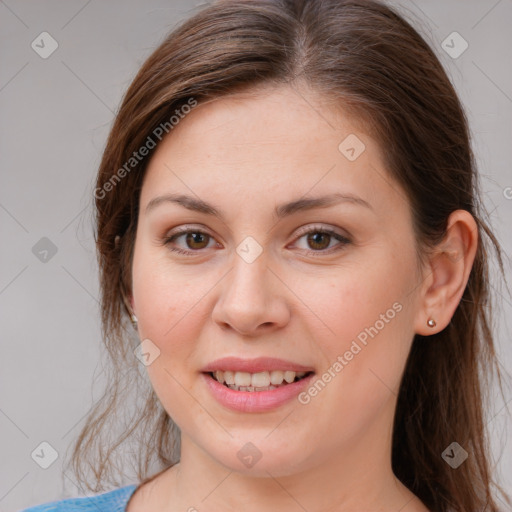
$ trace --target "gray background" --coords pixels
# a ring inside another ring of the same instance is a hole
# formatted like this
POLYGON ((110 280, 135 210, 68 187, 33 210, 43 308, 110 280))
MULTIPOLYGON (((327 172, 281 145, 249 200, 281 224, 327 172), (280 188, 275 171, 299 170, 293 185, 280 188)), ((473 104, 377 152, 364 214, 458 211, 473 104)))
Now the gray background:
MULTIPOLYGON (((140 65, 173 26, 196 10, 199 1, 90 1, 0 0, 0 152, 1 156, 0 213, 1 238, 0 283, 1 344, 0 371, 0 511, 16 511, 26 506, 80 494, 71 474, 61 475, 61 463, 93 400, 93 379, 101 366, 97 271, 92 230, 92 201, 93 181, 110 125, 122 95, 140 65), (41 469, 30 456, 43 440, 51 444, 60 456, 48 469, 41 469), (58 42, 58 50, 43 60, 30 45, 45 30, 58 42), (44 236, 58 249, 55 255, 32 251, 44 236)), ((512 30, 512 0, 433 1, 395 2, 433 46, 452 79, 465 106, 472 129, 486 206, 491 214, 491 222, 505 252, 508 281, 511 275, 512 231, 512 122, 512 30), (454 60, 442 49, 442 42, 455 30, 470 44, 464 53, 454 60)), ((500 396, 493 401, 489 424, 498 475, 508 492, 512 492, 512 471, 511 422, 500 396)), ((503 370, 512 373, 512 353, 510 342, 512 300, 496 279, 493 284, 500 308, 495 324, 499 356, 503 370)), ((103 383, 99 376, 94 387, 94 398, 99 398, 103 383)), ((506 401, 512 400, 512 392, 506 388, 506 401)))

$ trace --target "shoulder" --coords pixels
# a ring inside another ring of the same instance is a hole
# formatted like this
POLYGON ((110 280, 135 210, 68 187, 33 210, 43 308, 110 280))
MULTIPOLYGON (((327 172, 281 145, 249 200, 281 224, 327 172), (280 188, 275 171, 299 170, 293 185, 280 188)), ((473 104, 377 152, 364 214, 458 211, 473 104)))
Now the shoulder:
POLYGON ((73 498, 56 501, 39 505, 26 509, 20 512, 84 512, 88 511, 95 512, 124 512, 129 499, 136 489, 136 485, 130 485, 125 487, 119 488, 112 491, 91 497, 73 498))

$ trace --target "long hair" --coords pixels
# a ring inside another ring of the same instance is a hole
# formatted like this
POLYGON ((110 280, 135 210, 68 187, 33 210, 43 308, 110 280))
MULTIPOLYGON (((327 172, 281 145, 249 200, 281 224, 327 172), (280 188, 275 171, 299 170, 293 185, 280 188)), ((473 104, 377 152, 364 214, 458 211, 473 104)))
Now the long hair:
POLYGON ((403 187, 411 204, 418 254, 422 259, 445 235, 449 214, 458 209, 468 210, 476 220, 480 242, 464 294, 447 328, 431 336, 414 338, 400 386, 392 439, 392 468, 396 476, 433 511, 446 512, 498 511, 494 486, 508 499, 492 477, 484 405, 490 389, 489 376, 497 376, 502 390, 502 381, 493 343, 491 294, 488 261, 492 247, 504 276, 500 245, 484 220, 485 209, 482 205, 466 115, 448 76, 429 45, 403 17, 381 2, 366 0, 220 0, 205 7, 177 27, 147 59, 126 92, 111 129, 98 172, 95 193, 97 251, 100 271, 102 331, 111 369, 105 394, 94 406, 74 446, 72 461, 76 477, 91 490, 101 490, 109 483, 117 485, 117 478, 131 461, 141 480, 149 480, 151 464, 166 469, 179 460, 179 430, 159 403, 143 375, 133 352, 136 341, 128 321, 125 298, 131 289, 131 266, 142 180, 152 154, 135 162, 132 154, 152 140, 159 143, 156 133, 172 134, 171 117, 186 106, 264 84, 294 86, 302 82, 356 115, 379 141, 389 175, 403 187), (455 440, 470 453, 466 461, 455 470, 440 455, 455 440), (113 440, 111 423, 134 397, 137 406, 113 440), (121 450, 129 440, 136 446, 132 451, 121 450), (88 481, 87 471, 92 471, 94 483, 88 481))

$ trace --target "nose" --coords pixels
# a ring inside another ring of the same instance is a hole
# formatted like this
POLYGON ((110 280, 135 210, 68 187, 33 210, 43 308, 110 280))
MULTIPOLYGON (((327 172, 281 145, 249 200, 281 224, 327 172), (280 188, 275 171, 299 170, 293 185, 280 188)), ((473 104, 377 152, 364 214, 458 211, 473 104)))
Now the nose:
POLYGON ((283 327, 289 321, 290 311, 286 300, 287 294, 287 288, 281 277, 267 265, 267 258, 262 254, 254 261, 249 263, 235 253, 233 267, 219 284, 220 288, 220 295, 213 309, 212 318, 223 329, 231 329, 245 336, 257 336, 283 327))

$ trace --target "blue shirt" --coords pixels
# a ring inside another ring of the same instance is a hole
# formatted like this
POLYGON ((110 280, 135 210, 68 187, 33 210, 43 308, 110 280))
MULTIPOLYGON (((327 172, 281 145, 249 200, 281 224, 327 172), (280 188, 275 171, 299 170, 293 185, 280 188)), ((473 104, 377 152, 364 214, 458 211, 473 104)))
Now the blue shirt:
POLYGON ((61 500, 39 505, 26 509, 20 512, 100 512, 124 512, 128 502, 137 487, 136 485, 129 485, 103 494, 91 497, 74 498, 61 500))

